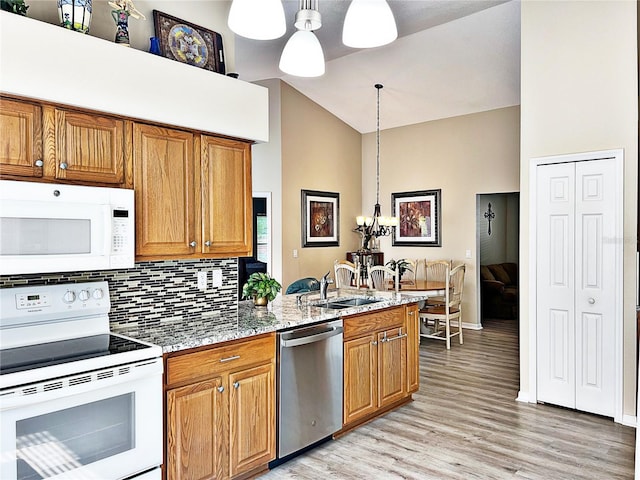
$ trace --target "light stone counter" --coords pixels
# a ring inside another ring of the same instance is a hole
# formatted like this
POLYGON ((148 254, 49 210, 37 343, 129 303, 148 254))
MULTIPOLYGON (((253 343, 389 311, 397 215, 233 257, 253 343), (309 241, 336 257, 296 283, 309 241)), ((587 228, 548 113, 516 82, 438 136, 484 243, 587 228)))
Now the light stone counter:
POLYGON ((168 353, 243 338, 318 322, 416 302, 426 299, 426 295, 397 294, 393 292, 385 292, 342 289, 329 291, 329 300, 349 298, 353 297, 372 298, 380 301, 363 306, 335 309, 313 306, 319 299, 319 293, 315 292, 303 297, 302 306, 297 306, 296 295, 285 295, 277 298, 266 307, 255 307, 252 301, 239 301, 237 312, 207 316, 189 319, 176 319, 162 323, 158 328, 142 329, 135 332, 118 332, 162 346, 164 353, 168 353))

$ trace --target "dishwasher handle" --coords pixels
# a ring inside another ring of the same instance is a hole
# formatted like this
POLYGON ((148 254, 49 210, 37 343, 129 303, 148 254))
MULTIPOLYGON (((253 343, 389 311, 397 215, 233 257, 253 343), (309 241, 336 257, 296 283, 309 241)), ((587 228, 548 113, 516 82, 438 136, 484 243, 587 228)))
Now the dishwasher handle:
POLYGON ((343 333, 343 326, 333 326, 328 329, 322 332, 307 336, 300 337, 291 339, 287 339, 281 338, 280 343, 281 347, 294 347, 314 343, 319 342, 332 337, 339 335, 343 333))

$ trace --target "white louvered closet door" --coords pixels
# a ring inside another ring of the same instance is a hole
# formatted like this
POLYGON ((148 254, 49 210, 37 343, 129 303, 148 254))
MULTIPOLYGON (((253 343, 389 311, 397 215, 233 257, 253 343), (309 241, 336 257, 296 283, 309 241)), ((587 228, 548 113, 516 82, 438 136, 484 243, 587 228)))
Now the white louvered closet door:
POLYGON ((615 162, 612 158, 590 161, 538 166, 537 171, 537 357, 537 400, 608 416, 615 416, 615 264, 617 244, 614 240, 616 197, 615 162))

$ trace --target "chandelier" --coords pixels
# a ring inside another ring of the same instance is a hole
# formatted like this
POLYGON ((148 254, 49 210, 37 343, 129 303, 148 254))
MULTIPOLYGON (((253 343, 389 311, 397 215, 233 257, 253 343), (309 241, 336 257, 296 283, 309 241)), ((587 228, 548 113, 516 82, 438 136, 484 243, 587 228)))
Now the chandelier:
POLYGON ((389 236, 393 231, 393 227, 399 226, 399 221, 397 217, 389 217, 381 215, 381 208, 379 200, 380 157, 380 91, 383 87, 382 83, 373 85, 377 91, 376 135, 376 202, 372 216, 360 216, 356 217, 356 227, 353 231, 361 234, 362 240, 360 251, 370 251, 369 243, 373 238, 377 238, 381 236, 389 236))
MULTIPOLYGON (((323 75, 325 71, 325 63, 322 47, 314 32, 322 26, 321 16, 318 7, 319 0, 299 0, 299 9, 295 17, 296 32, 291 36, 283 50, 279 65, 280 69, 287 74, 304 77, 315 77, 323 75)), ((354 48, 373 48, 393 42, 398 36, 396 23, 392 12, 386 0, 351 0, 344 19, 342 40, 345 45, 354 48)), ((281 0, 233 0, 228 19, 228 25, 233 32, 243 37, 259 40, 269 40, 281 37, 286 31, 285 15, 281 0)))

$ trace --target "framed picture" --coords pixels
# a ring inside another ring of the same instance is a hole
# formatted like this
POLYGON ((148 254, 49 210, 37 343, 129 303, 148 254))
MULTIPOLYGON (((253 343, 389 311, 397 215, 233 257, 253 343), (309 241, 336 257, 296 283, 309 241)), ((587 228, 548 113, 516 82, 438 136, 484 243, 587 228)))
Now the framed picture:
POLYGON ((392 246, 441 246, 441 189, 428 190, 398 193, 392 193, 393 215, 398 217, 399 225, 393 229, 392 246))
POLYGON ((339 246, 339 193, 327 192, 308 190, 301 190, 301 197, 302 227, 302 247, 310 247, 339 246))
POLYGON ((153 10, 155 34, 159 41, 161 55, 167 58, 225 75, 225 66, 222 39, 220 34, 207 29, 156 10, 153 10))

